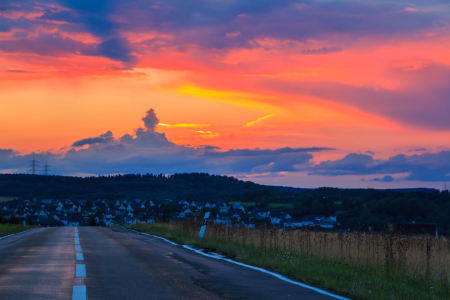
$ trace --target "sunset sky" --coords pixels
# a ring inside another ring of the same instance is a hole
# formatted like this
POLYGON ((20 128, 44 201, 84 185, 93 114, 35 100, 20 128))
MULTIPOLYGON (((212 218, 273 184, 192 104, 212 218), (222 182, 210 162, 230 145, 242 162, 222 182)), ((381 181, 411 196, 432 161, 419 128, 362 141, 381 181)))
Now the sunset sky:
POLYGON ((121 1, 117 0, 15 1, 2 0, 0 4, 0 173, 25 173, 34 155, 41 165, 48 161, 51 174, 83 176, 124 173, 155 173, 204 172, 227 175, 264 184, 303 187, 327 186, 388 188, 431 187, 442 189, 450 177, 450 4, 443 0, 418 1, 287 1, 281 0, 241 1, 209 0, 185 1, 121 1))

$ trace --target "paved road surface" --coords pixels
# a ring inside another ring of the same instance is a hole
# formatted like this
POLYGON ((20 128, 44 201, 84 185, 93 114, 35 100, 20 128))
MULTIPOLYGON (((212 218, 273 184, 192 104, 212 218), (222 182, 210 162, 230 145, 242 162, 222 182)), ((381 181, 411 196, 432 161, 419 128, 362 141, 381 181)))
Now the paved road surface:
POLYGON ((88 300, 102 299, 109 300, 121 299, 289 299, 330 300, 336 298, 280 280, 271 275, 223 261, 201 255, 177 245, 172 245, 162 240, 118 228, 79 227, 77 234, 74 227, 34 229, 26 233, 0 240, 0 300, 41 299, 84 299, 73 295, 75 285, 78 292, 83 292, 79 286, 86 286, 88 300), (82 254, 85 260, 76 260, 76 253, 82 254), (82 251, 76 251, 75 246, 80 246, 82 251))

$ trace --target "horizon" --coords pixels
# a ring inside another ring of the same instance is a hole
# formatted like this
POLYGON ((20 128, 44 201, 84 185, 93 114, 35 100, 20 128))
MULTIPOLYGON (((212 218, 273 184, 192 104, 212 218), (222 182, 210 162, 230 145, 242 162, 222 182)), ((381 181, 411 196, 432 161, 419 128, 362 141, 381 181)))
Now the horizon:
POLYGON ((158 176, 161 175, 167 178, 175 175, 184 174, 205 174, 211 176, 225 176, 234 178, 240 181, 247 182, 252 182, 264 186, 279 188, 288 188, 309 190, 322 189, 322 188, 327 189, 327 188, 334 189, 363 189, 386 190, 406 190, 404 191, 425 189, 429 190, 432 189, 437 190, 441 192, 449 189, 445 187, 442 189, 423 187, 399 188, 359 188, 361 187, 354 188, 348 187, 344 188, 335 186, 328 186, 306 187, 299 187, 280 185, 268 185, 248 180, 241 179, 241 178, 230 175, 226 175, 203 173, 192 173, 184 173, 162 174, 157 174, 149 173, 145 174, 135 173, 130 173, 94 175, 79 176, 71 175, 57 175, 53 174, 49 175, 40 174, 18 173, 0 173, 0 175, 18 175, 41 176, 68 177, 77 178, 91 178, 108 177, 121 176, 134 175, 134 176, 138 175, 142 177, 148 175, 158 176))
POLYGON ((306 188, 320 187, 394 189, 423 187, 444 190, 450 178, 450 124, 449 120, 450 70, 450 4, 444 1, 339 1, 268 1, 261 3, 234 1, 223 2, 197 1, 194 5, 177 1, 77 1, 69 0, 7 1, 0 8, 0 173, 32 173, 86 177, 111 174, 161 173, 166 174, 201 172, 232 176, 241 180, 267 185, 306 188), (39 169, 29 168, 33 160, 39 161, 39 169))

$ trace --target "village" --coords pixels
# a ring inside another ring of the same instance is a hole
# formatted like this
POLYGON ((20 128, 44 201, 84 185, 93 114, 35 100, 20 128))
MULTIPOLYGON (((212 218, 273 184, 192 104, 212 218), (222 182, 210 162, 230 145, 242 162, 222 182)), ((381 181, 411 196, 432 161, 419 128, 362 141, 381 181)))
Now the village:
POLYGON ((7 222, 15 221, 17 223, 23 222, 29 225, 36 225, 44 227, 73 226, 97 225, 104 226, 117 226, 189 219, 202 219, 206 212, 211 211, 210 222, 228 227, 233 226, 242 226, 248 228, 255 228, 262 224, 271 225, 281 229, 286 228, 313 227, 328 229, 334 229, 336 222, 336 216, 344 212, 339 211, 328 217, 321 215, 308 215, 303 218, 293 218, 287 213, 281 210, 265 210, 256 206, 247 212, 245 207, 239 203, 227 203, 220 199, 208 202, 192 201, 184 200, 176 202, 170 199, 165 199, 161 201, 116 199, 112 201, 106 199, 88 200, 76 200, 63 199, 59 200, 40 200, 36 201, 26 200, 16 200, 0 203, 0 220, 7 222))

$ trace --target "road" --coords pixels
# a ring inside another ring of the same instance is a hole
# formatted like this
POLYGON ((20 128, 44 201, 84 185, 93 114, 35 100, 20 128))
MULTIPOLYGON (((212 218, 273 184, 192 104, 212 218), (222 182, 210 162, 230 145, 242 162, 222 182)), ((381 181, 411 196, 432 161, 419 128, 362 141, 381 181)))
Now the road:
POLYGON ((60 228, 41 228, 0 240, 0 300, 41 299, 85 299, 84 286, 89 300, 102 299, 112 300, 119 299, 286 299, 330 300, 337 298, 281 280, 271 275, 222 260, 207 257, 178 245, 173 245, 157 238, 144 235, 120 228, 80 227, 64 227, 60 228))

